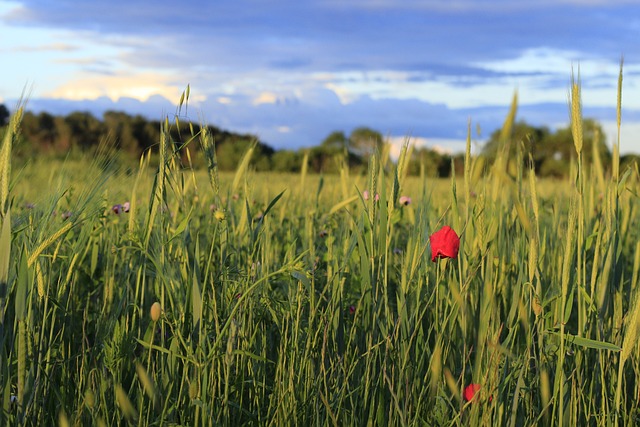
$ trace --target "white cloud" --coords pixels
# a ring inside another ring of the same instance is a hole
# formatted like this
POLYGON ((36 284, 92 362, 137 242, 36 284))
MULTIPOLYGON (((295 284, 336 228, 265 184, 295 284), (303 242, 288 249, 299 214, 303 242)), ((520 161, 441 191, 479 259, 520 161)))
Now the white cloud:
POLYGON ((278 97, 275 93, 269 92, 262 92, 256 97, 252 100, 253 105, 268 104, 274 104, 278 101, 278 97))
POLYGON ((341 86, 341 85, 333 83, 327 83, 323 86, 327 89, 333 92, 338 98, 341 104, 345 105, 353 102, 359 98, 361 94, 351 88, 341 86))
MULTIPOLYGON (((184 89, 178 87, 171 83, 169 77, 159 74, 148 72, 140 73, 121 73, 111 76, 83 74, 79 77, 61 85, 43 95, 47 97, 73 100, 96 99, 102 97, 107 97, 114 101, 122 97, 132 98, 143 101, 154 95, 160 95, 168 99, 178 101, 184 89)), ((195 97, 194 101, 202 100, 195 97)))
MULTIPOLYGON (((70 52, 78 50, 78 46, 73 44, 63 43, 58 43, 54 43, 31 45, 18 45, 11 48, 10 50, 14 52, 24 53, 29 52, 70 52)), ((9 50, 7 49, 3 49, 4 51, 9 50)))

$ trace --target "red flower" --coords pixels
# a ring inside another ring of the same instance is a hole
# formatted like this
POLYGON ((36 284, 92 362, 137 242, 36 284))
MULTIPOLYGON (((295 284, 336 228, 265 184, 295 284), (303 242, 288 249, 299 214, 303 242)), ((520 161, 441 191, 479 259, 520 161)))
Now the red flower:
POLYGON ((434 263, 437 258, 456 258, 459 250, 460 240, 455 231, 448 226, 445 226, 430 236, 430 240, 432 255, 431 259, 434 263))
POLYGON ((472 401, 476 393, 480 390, 481 386, 480 384, 473 383, 471 384, 470 384, 464 389, 463 394, 464 399, 469 402, 472 401))

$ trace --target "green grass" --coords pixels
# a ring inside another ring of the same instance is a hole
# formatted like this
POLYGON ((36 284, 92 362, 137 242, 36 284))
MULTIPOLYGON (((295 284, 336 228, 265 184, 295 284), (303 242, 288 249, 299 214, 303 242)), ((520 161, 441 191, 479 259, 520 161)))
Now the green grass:
MULTIPOLYGON (((107 153, 86 162, 34 162, 12 169, 9 151, 15 134, 7 131, 0 156, 2 223, 0 227, 0 392, 2 424, 53 425, 599 425, 637 424, 640 360, 638 350, 640 239, 637 223, 640 174, 628 169, 607 178, 598 162, 587 166, 578 155, 571 181, 540 181, 521 166, 516 142, 485 176, 479 161, 467 153, 464 177, 448 180, 404 177, 404 156, 396 165, 373 158, 367 176, 352 176, 344 166, 338 176, 257 174, 243 163, 235 175, 218 174, 211 140, 205 134, 199 138, 209 170, 195 172, 182 165, 166 139, 159 141, 157 169, 146 156, 131 174, 118 169, 107 153), (462 237, 458 258, 431 262, 429 234, 448 224, 462 237), (481 386, 472 402, 463 400, 463 389, 472 382, 481 386), (130 201, 130 213, 113 214, 111 205, 130 201), (151 306, 158 301, 161 315, 152 319, 151 306), (409 206, 398 204, 402 194, 413 198, 409 206)), ((572 88, 572 120, 580 126, 579 85, 572 88)), ((514 109, 505 123, 506 130, 515 116, 514 109)))

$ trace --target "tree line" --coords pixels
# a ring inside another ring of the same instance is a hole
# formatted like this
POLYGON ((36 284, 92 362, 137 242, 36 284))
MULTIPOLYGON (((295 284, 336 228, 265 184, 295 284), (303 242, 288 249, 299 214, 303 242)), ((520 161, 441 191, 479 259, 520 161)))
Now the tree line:
MULTIPOLYGON (((66 156, 70 152, 85 152, 94 150, 100 145, 112 146, 125 159, 136 161, 143 152, 154 148, 160 139, 161 121, 117 111, 106 111, 100 119, 88 112, 73 112, 65 116, 55 115, 46 112, 34 113, 29 111, 24 114, 21 128, 22 142, 16 148, 16 155, 25 158, 40 156, 66 156)), ((207 131, 214 138, 219 170, 233 171, 249 147, 255 146, 251 166, 258 171, 299 172, 306 155, 309 170, 318 173, 335 173, 346 163, 355 172, 366 171, 371 153, 384 151, 385 138, 377 131, 367 127, 356 128, 348 135, 341 131, 333 131, 316 146, 294 150, 276 150, 253 135, 227 131, 207 124, 207 131)), ((546 127, 536 127, 521 121, 515 123, 509 138, 513 151, 520 150, 521 158, 541 176, 563 177, 569 173, 569 164, 575 153, 570 127, 553 131, 546 127)), ((462 171, 464 154, 448 154, 425 147, 417 147, 412 150, 407 173, 415 175, 422 173, 434 177, 445 177, 462 171)), ((171 139, 195 168, 204 166, 196 136, 201 130, 201 125, 177 120, 171 129, 171 139)), ((584 122, 585 160, 590 163, 594 144, 605 167, 610 164, 611 155, 600 124, 587 118, 584 122)), ((485 157, 487 165, 491 164, 501 146, 501 130, 495 130, 478 155, 485 157)), ((6 126, 11 112, 0 103, 0 127, 6 126)), ((637 160, 635 155, 621 158, 623 163, 637 160)))

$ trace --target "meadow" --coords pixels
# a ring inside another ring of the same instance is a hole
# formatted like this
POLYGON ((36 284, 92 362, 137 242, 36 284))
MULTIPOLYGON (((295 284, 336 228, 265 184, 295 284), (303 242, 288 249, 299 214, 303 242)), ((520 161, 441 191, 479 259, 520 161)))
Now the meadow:
POLYGON ((51 162, 37 159, 13 168, 11 152, 19 131, 20 109, 13 117, 0 150, 0 394, 3 425, 276 425, 509 425, 634 425, 639 419, 640 245, 638 218, 640 174, 637 169, 619 170, 616 146, 610 170, 595 155, 593 165, 582 162, 580 88, 574 82, 571 101, 576 158, 569 181, 539 180, 527 166, 517 142, 508 141, 516 106, 505 120, 503 149, 492 166, 471 155, 469 140, 463 176, 442 180, 405 176, 409 145, 394 163, 383 153, 372 155, 367 175, 351 175, 344 163, 338 175, 287 175, 256 173, 249 168, 250 149, 234 174, 218 174, 213 140, 205 131, 193 137, 209 167, 199 171, 191 169, 169 140, 171 123, 166 119, 154 155, 145 155, 134 171, 119 167, 111 153, 100 153, 83 161, 51 162), (457 253, 433 259, 431 236, 446 225, 460 237, 457 253))

